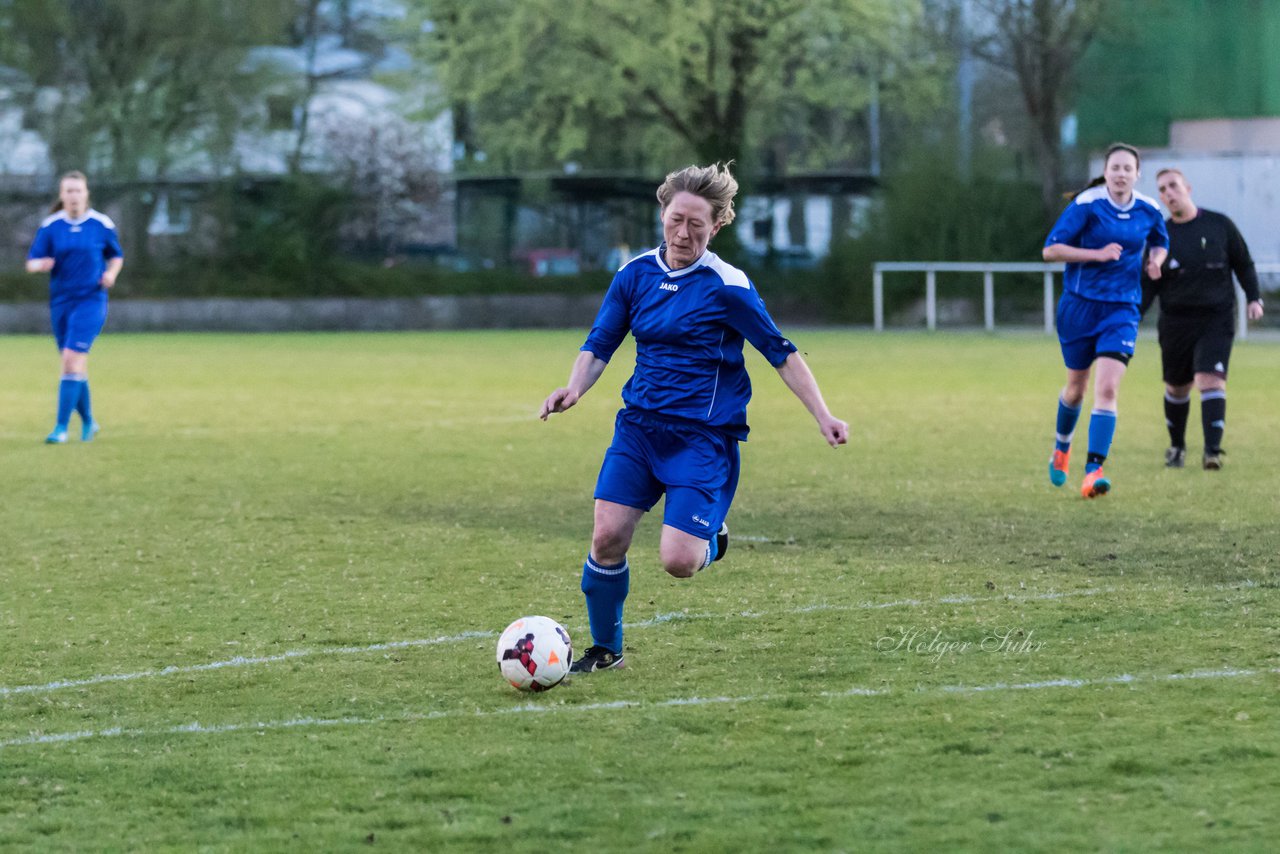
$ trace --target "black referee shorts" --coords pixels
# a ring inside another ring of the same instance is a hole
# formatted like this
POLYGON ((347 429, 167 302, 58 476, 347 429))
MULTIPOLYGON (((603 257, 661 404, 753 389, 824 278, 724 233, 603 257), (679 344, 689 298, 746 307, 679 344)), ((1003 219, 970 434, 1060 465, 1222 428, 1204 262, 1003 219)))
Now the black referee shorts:
POLYGON ((1235 318, 1232 312, 1215 311, 1201 316, 1188 316, 1161 314, 1157 326, 1162 358, 1163 379, 1166 384, 1177 386, 1192 383, 1195 373, 1207 373, 1226 379, 1235 330, 1235 318))

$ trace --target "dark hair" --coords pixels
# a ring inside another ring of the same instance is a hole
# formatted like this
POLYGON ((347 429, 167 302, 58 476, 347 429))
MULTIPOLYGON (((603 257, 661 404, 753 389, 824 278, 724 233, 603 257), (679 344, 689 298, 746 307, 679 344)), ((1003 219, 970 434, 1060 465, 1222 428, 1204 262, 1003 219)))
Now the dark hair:
MULTIPOLYGON (((1110 145, 1106 151, 1104 158, 1104 172, 1107 163, 1113 154, 1119 152, 1125 152, 1130 154, 1135 158, 1136 164, 1140 167, 1141 160, 1139 152, 1134 146, 1121 142, 1115 142, 1110 145)), ((1065 198, 1071 199, 1088 190, 1106 183, 1105 174, 1094 178, 1082 188, 1066 195, 1065 198)))
MULTIPOLYGON (((79 180, 85 183, 87 188, 87 177, 80 170, 71 170, 61 175, 58 182, 59 188, 62 182, 66 180, 79 180)), ((63 203, 59 197, 50 208, 50 213, 55 213, 63 209, 63 203)))
POLYGON ((1122 151, 1131 154, 1135 159, 1136 162, 1140 167, 1141 159, 1138 149, 1133 146, 1122 142, 1115 142, 1109 146, 1104 157, 1104 167, 1114 153, 1122 151))

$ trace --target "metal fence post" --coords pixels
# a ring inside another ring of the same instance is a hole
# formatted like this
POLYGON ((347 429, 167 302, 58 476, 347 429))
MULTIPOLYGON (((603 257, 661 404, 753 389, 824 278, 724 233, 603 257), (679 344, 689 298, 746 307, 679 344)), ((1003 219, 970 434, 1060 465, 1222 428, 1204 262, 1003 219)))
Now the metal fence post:
POLYGON ((937 323, 936 286, 936 271, 929 269, 926 273, 926 326, 929 331, 935 331, 937 323))
POLYGON ((884 275, 877 265, 873 274, 873 322, 875 331, 884 331, 884 275))
POLYGON ((1054 333, 1054 279, 1052 271, 1044 271, 1044 328, 1046 333, 1054 333))
POLYGON ((1235 285, 1237 308, 1237 338, 1244 340, 1247 336, 1248 323, 1247 308, 1247 297, 1238 283, 1235 285))
POLYGON ((989 332, 994 330, 994 273, 990 270, 986 270, 983 274, 984 312, 984 327, 989 332))

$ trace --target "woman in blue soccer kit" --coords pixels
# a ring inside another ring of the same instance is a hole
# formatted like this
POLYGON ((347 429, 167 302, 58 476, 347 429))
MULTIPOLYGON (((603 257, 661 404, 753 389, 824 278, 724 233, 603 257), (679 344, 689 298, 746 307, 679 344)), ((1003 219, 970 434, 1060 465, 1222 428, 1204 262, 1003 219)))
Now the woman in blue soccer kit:
POLYGON ((88 354, 105 321, 107 309, 107 292, 114 284, 123 264, 123 255, 114 224, 108 217, 90 208, 87 181, 81 172, 70 172, 61 177, 58 201, 52 214, 43 221, 29 251, 26 266, 28 273, 50 273, 50 308, 52 329, 61 357, 62 366, 55 427, 45 440, 52 445, 66 443, 72 411, 80 415, 82 426, 81 439, 92 440, 100 428, 92 415, 87 369, 88 354))
POLYGON ((1104 174, 1073 199, 1047 236, 1042 255, 1046 262, 1065 262, 1064 291, 1057 310, 1057 330, 1068 375, 1058 403, 1055 447, 1049 463, 1050 481, 1060 487, 1067 479, 1071 442, 1092 369, 1096 366, 1094 381, 1094 405, 1088 427, 1088 456, 1080 494, 1087 499, 1107 494, 1112 483, 1102 470, 1116 429, 1118 387, 1136 345, 1142 295, 1141 276, 1144 264, 1150 279, 1159 279, 1170 241, 1157 202, 1133 189, 1139 176, 1139 154, 1131 145, 1115 144, 1106 152, 1104 174))
POLYGON ((660 246, 629 261, 617 272, 565 386, 551 393, 541 407, 540 418, 568 410, 594 385, 628 332, 636 339, 636 368, 621 392, 625 405, 617 415, 613 440, 606 453, 596 485, 593 536, 582 579, 593 643, 571 667, 575 674, 623 666, 622 613, 629 586, 628 552, 639 519, 666 494, 659 556, 665 570, 675 577, 689 577, 724 555, 729 540, 726 519, 739 477, 738 443, 747 439, 746 408, 752 392, 743 357, 744 340, 760 352, 814 417, 825 440, 834 448, 847 442, 848 425, 831 414, 807 365, 791 342, 781 335, 748 277, 707 250, 710 239, 734 218, 733 201, 738 185, 727 167, 690 167, 669 174, 657 192, 664 240, 660 246))

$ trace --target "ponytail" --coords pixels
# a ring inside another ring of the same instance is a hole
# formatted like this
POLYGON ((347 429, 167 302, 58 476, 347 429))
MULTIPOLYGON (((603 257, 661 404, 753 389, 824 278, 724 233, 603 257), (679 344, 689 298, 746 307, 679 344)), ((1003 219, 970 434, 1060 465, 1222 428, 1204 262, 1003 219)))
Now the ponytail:
POLYGON ((1063 194, 1063 199, 1068 200, 1073 199, 1084 192, 1095 187, 1105 184, 1105 176, 1097 176, 1091 180, 1083 187, 1077 190, 1071 191, 1063 194))

